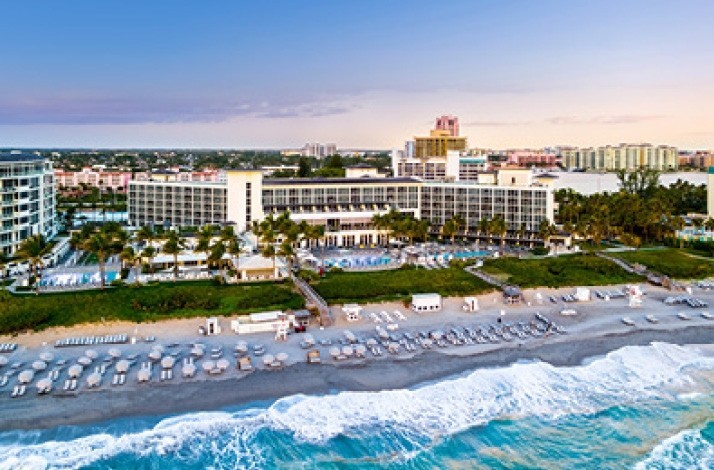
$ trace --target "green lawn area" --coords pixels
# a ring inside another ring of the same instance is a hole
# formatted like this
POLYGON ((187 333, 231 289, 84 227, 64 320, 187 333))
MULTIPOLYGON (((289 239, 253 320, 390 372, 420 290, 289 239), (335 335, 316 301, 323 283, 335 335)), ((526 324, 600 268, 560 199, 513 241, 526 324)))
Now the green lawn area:
POLYGON ((304 300, 293 288, 292 283, 217 286, 211 281, 178 283, 165 283, 153 286, 112 288, 103 292, 95 291, 33 295, 12 295, 7 292, 0 292, 0 333, 8 333, 31 329, 41 329, 52 326, 68 326, 82 323, 116 320, 146 322, 170 318, 193 317, 212 315, 228 315, 273 310, 298 309, 304 307, 304 300))
POLYGON ((631 263, 638 263, 646 266, 649 270, 678 279, 688 279, 703 278, 714 275, 714 261, 708 260, 687 255, 684 251, 674 248, 664 248, 666 249, 640 250, 632 252, 612 253, 612 255, 631 263))
POLYGON ((453 268, 437 270, 432 270, 409 268, 403 268, 398 270, 367 272, 341 272, 329 273, 314 286, 317 292, 330 304, 340 304, 354 302, 370 302, 388 300, 406 300, 414 293, 438 293, 445 296, 457 296, 483 293, 492 290, 491 286, 460 268, 453 268))
POLYGON ((610 261, 588 254, 581 254, 537 259, 524 259, 510 258, 489 259, 485 260, 483 270, 488 273, 509 283, 517 285, 523 288, 541 287, 585 286, 606 285, 641 281, 643 277, 628 273, 610 261))

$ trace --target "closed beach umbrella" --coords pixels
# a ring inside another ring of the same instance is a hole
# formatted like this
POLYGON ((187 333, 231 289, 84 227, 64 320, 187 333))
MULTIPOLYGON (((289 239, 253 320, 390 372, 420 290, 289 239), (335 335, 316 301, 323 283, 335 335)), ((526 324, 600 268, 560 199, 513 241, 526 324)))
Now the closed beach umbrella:
POLYGON ((201 357, 204 355, 204 351, 203 348, 197 347, 193 347, 191 350, 190 354, 193 356, 197 357, 201 357))
POLYGON ((210 371, 214 369, 215 367, 216 366, 214 361, 210 360, 207 360, 202 363, 202 367, 204 371, 210 371))
POLYGON ((183 366, 182 371, 184 377, 193 377, 196 371, 196 366, 192 363, 188 363, 183 366))
POLYGON ((92 349, 90 349, 85 352, 85 356, 91 359, 95 359, 98 357, 98 353, 94 350, 92 349))
POLYGON ((47 363, 43 361, 39 360, 41 361, 34 361, 32 364, 32 369, 39 371, 45 370, 47 367, 47 363))
POLYGON ((99 373, 95 372, 88 375, 86 380, 89 387, 98 387, 101 381, 101 376, 99 373))
POLYGON ((274 356, 270 354, 266 354, 263 358, 263 362, 265 365, 269 365, 273 363, 275 360, 274 356))
POLYGON ((80 365, 73 365, 69 367, 68 372, 68 376, 71 378, 75 378, 79 377, 82 373, 84 368, 80 365))
POLYGON ((353 354, 353 348, 350 346, 344 346, 342 349, 342 354, 349 357, 350 356, 353 354))
POLYGON ((108 350, 108 355, 112 357, 113 358, 117 358, 121 357, 122 353, 118 348, 112 348, 108 350))
POLYGON ((148 357, 152 360, 157 361, 161 359, 161 352, 157 350, 153 350, 149 352, 148 357))
POLYGON ((329 351, 331 356, 334 357, 336 357, 340 355, 340 348, 335 346, 333 347, 331 347, 329 351))
POLYGON ((227 359, 223 359, 223 358, 216 361, 216 367, 221 370, 225 371, 230 365, 229 361, 227 359))
POLYGON ((281 352, 276 355, 277 362, 278 361, 282 363, 283 363, 287 361, 289 357, 287 353, 283 352, 281 352))
POLYGON ((118 361, 115 367, 115 370, 119 373, 126 373, 128 370, 130 365, 129 361, 125 360, 122 360, 118 361))
POLYGON ((166 369, 169 369, 173 367, 175 363, 175 359, 174 358, 170 356, 165 356, 161 361, 161 366, 166 369))
POLYGON ((21 383, 25 384, 31 382, 33 379, 35 374, 34 371, 30 370, 23 370, 18 376, 18 381, 21 383))
POLYGON ((51 379, 47 378, 44 378, 37 381, 36 386, 38 390, 38 392, 46 392, 50 391, 52 387, 52 383, 51 379))
POLYGON ((81 365, 86 366, 90 364, 91 364, 92 360, 88 357, 87 356, 83 356, 79 358, 78 358, 77 362, 81 365))
POLYGON ((149 381, 150 377, 150 373, 149 370, 145 369, 141 369, 137 374, 137 380, 140 382, 145 382, 149 381))
POLYGON ((7 365, 8 363, 8 359, 6 357, 2 356, 0 356, 0 366, 7 365))
POLYGON ((39 355, 40 360, 47 362, 49 362, 53 360, 54 359, 54 355, 52 353, 48 352, 44 352, 39 355))

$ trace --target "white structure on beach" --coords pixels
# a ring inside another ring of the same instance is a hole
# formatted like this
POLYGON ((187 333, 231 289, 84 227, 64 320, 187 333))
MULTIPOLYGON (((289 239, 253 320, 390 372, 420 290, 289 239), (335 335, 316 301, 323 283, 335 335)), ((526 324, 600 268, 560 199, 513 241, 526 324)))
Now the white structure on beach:
POLYGON ((442 304, 442 298, 440 294, 434 293, 426 293, 424 294, 416 294, 412 295, 411 309, 416 312, 432 312, 441 310, 442 304))
POLYGON ((357 304, 346 304, 341 307, 347 321, 352 322, 357 321, 361 319, 361 313, 363 309, 357 304))

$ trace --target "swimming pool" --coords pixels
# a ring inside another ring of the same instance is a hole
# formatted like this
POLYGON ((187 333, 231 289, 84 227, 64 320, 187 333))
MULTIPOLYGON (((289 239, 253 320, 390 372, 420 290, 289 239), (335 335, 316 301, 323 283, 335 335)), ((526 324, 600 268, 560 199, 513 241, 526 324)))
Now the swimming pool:
MULTIPOLYGON (((100 283, 100 272, 85 272, 81 273, 56 273, 44 275, 38 284, 43 287, 48 286, 78 286, 96 284, 100 283)), ((108 284, 120 277, 118 271, 107 271, 105 274, 105 284, 108 284)))
POLYGON ((324 261, 325 267, 351 268, 360 267, 370 267, 383 266, 392 262, 392 258, 387 256, 369 256, 349 255, 351 256, 346 256, 327 258, 324 261))

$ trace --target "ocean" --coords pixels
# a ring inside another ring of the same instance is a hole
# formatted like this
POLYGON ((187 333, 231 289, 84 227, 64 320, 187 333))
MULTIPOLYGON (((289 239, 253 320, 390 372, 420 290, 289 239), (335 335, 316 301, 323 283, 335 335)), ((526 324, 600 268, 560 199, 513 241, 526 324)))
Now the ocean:
MULTIPOLYGON (((567 188, 571 188, 577 192, 587 195, 606 191, 611 192, 617 192, 619 189, 619 181, 615 173, 601 173, 561 172, 553 172, 559 177, 554 183, 555 189, 567 188)), ((707 180, 707 173, 701 172, 677 172, 675 173, 664 173, 660 175, 660 183, 665 186, 669 186, 678 180, 687 181, 696 185, 706 184, 707 180)))
POLYGON ((178 469, 201 468, 361 469, 382 468, 524 469, 529 468, 562 469, 714 469, 714 358, 693 347, 656 343, 648 346, 628 346, 575 367, 556 367, 540 362, 519 363, 506 367, 477 370, 410 389, 373 392, 338 392, 321 396, 294 395, 272 402, 219 411, 115 421, 84 426, 67 426, 49 430, 0 433, 0 468, 178 469))

